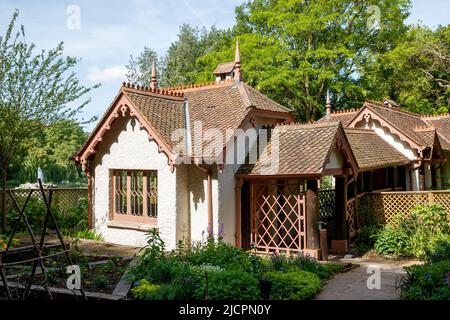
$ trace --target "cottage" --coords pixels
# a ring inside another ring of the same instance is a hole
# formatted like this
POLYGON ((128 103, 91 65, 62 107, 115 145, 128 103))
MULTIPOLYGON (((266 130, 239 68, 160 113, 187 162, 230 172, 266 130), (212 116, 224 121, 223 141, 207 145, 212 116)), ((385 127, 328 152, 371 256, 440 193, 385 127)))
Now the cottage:
POLYGON ((329 239, 336 245, 345 243, 356 231, 354 218, 350 213, 359 193, 370 190, 420 190, 444 187, 450 172, 446 159, 450 157, 450 116, 426 117, 401 111, 394 102, 377 103, 366 101, 360 110, 334 113, 327 97, 327 115, 314 124, 299 124, 295 122, 290 110, 270 99, 242 81, 239 46, 236 42, 236 61, 219 65, 214 72, 216 79, 213 83, 159 89, 154 64, 150 89, 125 83, 75 158, 81 164, 88 177, 90 224, 110 242, 141 246, 145 244, 145 234, 150 228, 157 227, 170 250, 181 240, 201 240, 208 233, 222 236, 225 241, 244 248, 254 245, 260 251, 307 252, 318 257, 320 246, 318 224, 322 218, 325 196, 332 202, 334 221, 327 226, 329 239), (326 175, 332 178, 335 191, 320 195, 320 183, 326 175))

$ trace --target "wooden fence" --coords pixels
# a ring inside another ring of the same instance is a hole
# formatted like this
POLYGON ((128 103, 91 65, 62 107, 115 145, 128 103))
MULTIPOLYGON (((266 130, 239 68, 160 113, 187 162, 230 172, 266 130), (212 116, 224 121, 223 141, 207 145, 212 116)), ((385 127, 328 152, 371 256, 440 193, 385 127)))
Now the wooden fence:
POLYGON ((450 191, 438 190, 436 191, 420 191, 398 192, 376 192, 366 193, 358 199, 357 210, 360 221, 360 225, 369 221, 367 221, 371 215, 380 223, 389 224, 396 226, 398 219, 395 218, 399 215, 405 218, 409 216, 411 209, 418 205, 424 205, 439 204, 443 206, 450 216, 450 191))
MULTIPOLYGON (((65 210, 69 210, 80 204, 83 199, 87 199, 87 188, 53 188, 52 203, 52 207, 53 207, 65 210)), ((40 191, 38 189, 10 189, 19 204, 23 204, 30 191, 33 190, 32 197, 30 198, 43 203, 41 197, 40 191)), ((7 212, 15 207, 10 196, 9 190, 8 189, 7 198, 7 212)), ((46 189, 47 195, 50 189, 46 189)), ((0 201, 2 196, 0 192, 0 201)))

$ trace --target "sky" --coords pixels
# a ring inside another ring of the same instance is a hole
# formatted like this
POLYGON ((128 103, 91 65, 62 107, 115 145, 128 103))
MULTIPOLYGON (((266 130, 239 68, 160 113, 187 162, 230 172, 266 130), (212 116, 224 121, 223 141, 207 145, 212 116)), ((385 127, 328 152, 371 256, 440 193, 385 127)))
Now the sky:
MULTIPOLYGON (((234 23, 234 8, 246 1, 242 0, 97 0, 45 0, 41 1, 23 0, 0 0, 0 35, 4 32, 16 7, 21 12, 17 23, 25 25, 26 40, 34 43, 41 49, 54 48, 59 42, 64 41, 65 54, 77 57, 81 59, 75 70, 80 81, 88 87, 101 82, 101 87, 89 93, 92 100, 82 113, 82 118, 88 119, 94 116, 100 117, 116 95, 125 77, 125 66, 128 62, 131 54, 137 56, 145 46, 151 47, 160 54, 164 54, 171 42, 176 40, 179 26, 184 23, 199 27, 209 27, 213 25, 219 28, 231 27, 234 23)), ((450 23, 450 0, 412 0, 413 8, 407 23, 420 22, 432 28, 450 23)), ((91 123, 85 127, 86 131, 91 131, 96 123, 91 123)))

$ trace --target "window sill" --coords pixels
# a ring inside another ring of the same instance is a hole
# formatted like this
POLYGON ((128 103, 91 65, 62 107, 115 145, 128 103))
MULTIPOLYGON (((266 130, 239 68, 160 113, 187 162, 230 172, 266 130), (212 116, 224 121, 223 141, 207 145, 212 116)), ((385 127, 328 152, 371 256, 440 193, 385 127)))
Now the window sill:
POLYGON ((156 225, 136 222, 120 221, 119 221, 112 220, 107 223, 108 228, 122 229, 139 231, 143 232, 147 232, 151 229, 156 227, 156 225))

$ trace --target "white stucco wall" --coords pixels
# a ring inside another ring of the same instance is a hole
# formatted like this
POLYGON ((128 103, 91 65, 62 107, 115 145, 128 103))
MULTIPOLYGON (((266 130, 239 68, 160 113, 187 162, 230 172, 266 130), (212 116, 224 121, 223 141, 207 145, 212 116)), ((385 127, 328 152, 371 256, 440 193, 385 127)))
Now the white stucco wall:
POLYGON ((223 171, 218 173, 219 203, 219 224, 223 225, 223 237, 224 241, 231 244, 235 244, 236 227, 235 229, 236 205, 236 191, 235 187, 236 185, 235 174, 236 170, 236 165, 229 164, 231 165, 224 165, 223 171))
POLYGON ((327 169, 338 169, 343 168, 344 164, 344 160, 342 154, 338 150, 334 149, 333 149, 330 154, 329 160, 328 161, 325 167, 327 169))
POLYGON ((93 207, 94 225, 97 232, 101 233, 107 242, 139 246, 145 245, 146 232, 133 230, 108 227, 110 202, 110 173, 112 169, 157 170, 158 174, 158 221, 157 226, 168 249, 175 248, 177 235, 176 228, 177 224, 176 213, 176 174, 171 173, 167 161, 167 156, 163 153, 159 153, 157 144, 153 141, 149 141, 147 131, 140 128, 137 120, 135 127, 131 126, 130 118, 119 118, 112 124, 111 130, 103 137, 103 141, 97 146, 98 151, 95 156, 94 185, 94 203, 93 207))
MULTIPOLYGON (((193 165, 187 166, 188 178, 188 190, 186 190, 189 199, 190 235, 192 241, 198 241, 202 240, 207 236, 208 226, 208 214, 207 191, 207 174, 203 171, 193 165)), ((217 172, 213 171, 212 188, 213 216, 213 231, 216 236, 218 233, 219 227, 218 210, 219 206, 218 201, 218 189, 217 172)))
MULTIPOLYGON (((417 152, 412 148, 405 142, 401 141, 397 135, 393 134, 386 128, 382 127, 380 123, 376 120, 370 119, 368 123, 364 120, 359 122, 354 127, 359 128, 371 129, 381 137, 385 141, 409 159, 413 160, 418 158, 417 152)), ((419 175, 418 170, 414 170, 412 176, 412 190, 415 191, 419 190, 419 175)), ((407 184, 411 184, 408 181, 407 184)))

